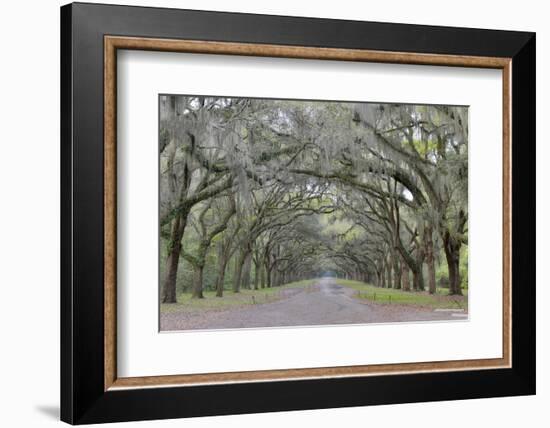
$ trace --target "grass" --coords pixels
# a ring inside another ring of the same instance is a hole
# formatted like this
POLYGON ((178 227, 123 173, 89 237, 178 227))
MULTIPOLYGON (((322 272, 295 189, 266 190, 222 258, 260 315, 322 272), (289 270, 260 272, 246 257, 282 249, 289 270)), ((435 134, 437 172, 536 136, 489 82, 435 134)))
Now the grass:
POLYGON ((239 293, 235 293, 230 290, 224 290, 222 298, 216 297, 216 291, 203 291, 204 299, 193 299, 190 292, 184 293, 180 293, 177 297, 177 303, 173 304, 161 304, 161 313, 167 313, 185 311, 214 311, 249 305, 275 302, 284 298, 286 290, 298 288, 309 288, 313 289, 313 284, 318 280, 314 279, 311 279, 290 283, 277 287, 266 288, 255 290, 241 289, 239 293))
POLYGON ((335 279, 338 284, 357 290, 356 298, 369 300, 378 304, 388 304, 409 305, 432 308, 433 309, 461 309, 468 310, 467 290, 463 290, 465 296, 449 296, 447 289, 438 289, 434 295, 430 295, 427 291, 421 292, 409 292, 401 290, 376 287, 362 282, 342 279, 335 279))
MULTIPOLYGON (((288 290, 299 288, 305 288, 310 291, 314 291, 314 285, 320 279, 309 279, 283 285, 278 287, 265 288, 257 290, 241 289, 239 293, 235 293, 230 290, 225 290, 222 298, 215 297, 215 291, 204 291, 204 299, 191 299, 191 292, 181 293, 177 296, 178 304, 161 304, 161 313, 167 313, 184 311, 189 312, 220 311, 226 309, 234 308, 257 304, 271 303, 285 298, 288 290)), ((448 289, 438 288, 435 295, 431 295, 427 292, 408 292, 400 290, 376 287, 362 282, 342 279, 335 279, 338 284, 356 290, 355 298, 368 300, 378 304, 386 304, 409 305, 434 309, 468 309, 467 290, 463 290, 465 296, 448 296, 448 289)))

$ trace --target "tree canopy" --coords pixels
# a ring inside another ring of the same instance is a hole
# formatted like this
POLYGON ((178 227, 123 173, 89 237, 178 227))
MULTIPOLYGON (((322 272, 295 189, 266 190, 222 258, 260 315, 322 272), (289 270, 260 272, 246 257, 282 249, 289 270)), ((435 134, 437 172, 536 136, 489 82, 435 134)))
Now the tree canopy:
POLYGON ((468 109, 455 106, 305 101, 196 96, 160 96, 160 223, 162 247, 162 303, 176 303, 179 278, 185 278, 181 287, 201 299, 205 288, 215 289, 220 298, 226 289, 236 293, 242 288, 273 287, 297 280, 327 275, 343 276, 386 287, 435 292, 437 280, 449 288, 449 294, 461 294, 467 280, 463 270, 468 231, 468 109))

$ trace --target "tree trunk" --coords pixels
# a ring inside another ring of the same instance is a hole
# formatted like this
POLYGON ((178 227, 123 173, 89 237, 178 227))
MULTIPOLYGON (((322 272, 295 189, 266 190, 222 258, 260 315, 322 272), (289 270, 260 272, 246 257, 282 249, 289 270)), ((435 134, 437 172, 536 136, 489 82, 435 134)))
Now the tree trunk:
POLYGON ((395 289, 401 289, 402 285, 401 283, 402 279, 402 273, 401 269, 399 265, 398 256, 397 254, 394 254, 392 258, 393 260, 393 264, 394 280, 393 285, 395 289))
POLYGON ((403 261, 402 260, 401 266, 402 276, 401 274, 402 280, 402 289, 405 291, 410 291, 410 286, 409 269, 408 264, 403 261))
POLYGON ((166 270, 163 288, 162 303, 176 303, 176 288, 177 274, 182 246, 182 240, 186 225, 187 217, 187 212, 185 212, 175 218, 172 226, 168 254, 166 264, 166 270))
POLYGON ((218 248, 217 261, 218 259, 218 267, 215 282, 216 297, 223 297, 223 282, 225 273, 224 252, 225 254, 223 240, 219 240, 217 248, 218 248), (220 281, 222 285, 220 290, 220 281))
POLYGON ((260 263, 254 263, 254 290, 258 290, 259 288, 259 276, 260 263))
POLYGON ((392 288, 392 269, 390 260, 385 262, 386 267, 387 279, 387 288, 392 288))
POLYGON ((460 264, 460 252, 461 242, 451 237, 449 232, 447 230, 444 235, 444 248, 448 267, 449 279, 449 294, 454 295, 462 295, 460 272, 459 268, 460 264))
POLYGON ((423 269, 423 265, 425 257, 423 245, 416 243, 416 256, 414 262, 408 267, 411 269, 413 277, 413 289, 416 291, 424 291, 425 287, 423 269))
POLYGON ((216 282, 216 297, 223 297, 224 286, 225 274, 225 266, 218 274, 218 276, 216 282))
POLYGON ((432 227, 425 227, 424 234, 425 258, 428 270, 428 288, 430 294, 435 294, 436 292, 435 266, 434 265, 433 242, 432 233, 432 227))
POLYGON ((265 288, 266 284, 266 279, 264 262, 259 264, 260 274, 260 286, 262 289, 265 288))
POLYGON ((265 262, 265 268, 266 282, 266 286, 267 288, 271 288, 272 283, 271 281, 272 277, 271 273, 271 267, 269 261, 269 256, 267 256, 265 262))
POLYGON ((241 277, 241 284, 242 288, 246 289, 250 289, 250 285, 251 263, 251 252, 247 252, 244 261, 241 277))
POLYGON ((271 269, 267 268, 266 271, 266 286, 267 288, 271 288, 272 286, 272 280, 271 282, 272 277, 272 273, 271 269))
POLYGON ((280 285, 279 282, 279 273, 276 267, 272 269, 272 286, 276 287, 280 285))
POLYGON ((425 287, 423 271, 423 262, 425 256, 423 252, 423 248, 418 248, 417 246, 416 253, 416 260, 414 264, 410 267, 412 272, 413 280, 413 289, 416 291, 424 291, 425 287))
POLYGON ((223 297, 224 286, 225 278, 225 273, 228 261, 228 257, 224 254, 219 256, 218 266, 218 270, 215 284, 216 288, 216 297, 223 297))
POLYGON ((418 266, 420 267, 413 270, 413 289, 416 291, 424 291, 425 287, 424 285, 424 281, 422 269, 422 263, 418 266))
POLYGON ((193 284, 192 298, 203 298, 203 274, 204 264, 200 264, 194 267, 193 284))
POLYGON ((233 281, 233 291, 234 293, 238 293, 240 292, 242 272, 244 263, 246 257, 246 253, 244 251, 240 253, 239 257, 236 258, 235 263, 235 271, 233 281))

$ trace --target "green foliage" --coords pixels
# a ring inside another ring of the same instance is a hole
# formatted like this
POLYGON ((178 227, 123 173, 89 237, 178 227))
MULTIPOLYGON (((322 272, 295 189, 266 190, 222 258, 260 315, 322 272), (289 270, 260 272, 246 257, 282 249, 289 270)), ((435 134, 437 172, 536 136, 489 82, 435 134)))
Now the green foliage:
MULTIPOLYGON (((437 143, 435 140, 431 139, 432 140, 427 139, 423 140, 414 139, 412 143, 415 149, 422 157, 426 157, 427 155, 436 151, 437 147, 437 143)), ((406 142, 404 142, 404 144, 409 144, 406 142)))

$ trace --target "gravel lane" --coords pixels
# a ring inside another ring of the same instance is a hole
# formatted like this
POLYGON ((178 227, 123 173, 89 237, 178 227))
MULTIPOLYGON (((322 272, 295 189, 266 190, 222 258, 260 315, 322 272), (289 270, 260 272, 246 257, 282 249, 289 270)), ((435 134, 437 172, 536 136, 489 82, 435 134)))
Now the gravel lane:
POLYGON ((206 312, 189 315, 179 312, 161 314, 161 330, 222 329, 292 326, 303 326, 395 322, 451 320, 466 319, 463 317, 459 318, 451 312, 437 311, 430 309, 399 305, 376 304, 368 301, 360 301, 353 298, 354 290, 337 284, 330 278, 323 278, 312 288, 297 288, 289 297, 279 301, 271 303, 253 305, 215 312, 206 312))

